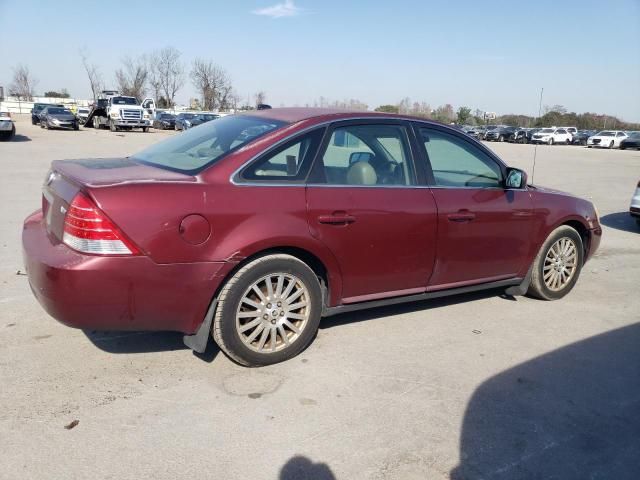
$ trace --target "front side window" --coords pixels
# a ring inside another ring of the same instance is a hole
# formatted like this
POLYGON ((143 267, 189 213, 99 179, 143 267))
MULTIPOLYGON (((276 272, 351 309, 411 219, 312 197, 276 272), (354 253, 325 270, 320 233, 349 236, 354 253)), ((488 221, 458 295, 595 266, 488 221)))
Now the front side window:
POLYGON ((205 123, 197 128, 189 129, 183 133, 153 145, 132 156, 132 159, 155 166, 185 173, 193 174, 214 163, 230 152, 239 148, 261 136, 282 127, 285 123, 277 120, 241 115, 230 115, 205 123))
POLYGON ((320 143, 324 129, 318 129, 290 141, 263 156, 242 172, 241 177, 246 180, 254 180, 265 181, 272 180, 276 181, 301 182, 305 180, 311 163, 320 143))
POLYGON ((420 138, 426 150, 436 185, 444 187, 491 188, 502 188, 503 181, 501 166, 471 143, 455 136, 438 130, 426 128, 419 128, 420 138))
POLYGON ((319 164, 317 182, 335 185, 386 186, 406 186, 415 184, 415 179, 411 166, 407 132, 405 126, 382 124, 368 124, 366 125, 353 125, 335 128, 332 133, 319 164))

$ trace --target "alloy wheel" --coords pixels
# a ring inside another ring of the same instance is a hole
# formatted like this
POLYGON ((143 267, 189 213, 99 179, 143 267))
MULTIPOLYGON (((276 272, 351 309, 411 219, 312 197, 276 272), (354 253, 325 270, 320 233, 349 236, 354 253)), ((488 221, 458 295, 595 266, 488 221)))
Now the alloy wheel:
POLYGON ((570 238, 566 237, 562 237, 551 246, 547 252, 544 263, 543 270, 543 279, 546 286, 553 291, 560 291, 570 282, 575 274, 577 267, 577 247, 574 241, 570 238))
POLYGON ((308 323, 311 310, 311 298, 307 287, 297 276, 287 273, 279 272, 264 276, 250 286, 245 292, 240 300, 236 314, 236 330, 239 336, 246 346, 254 351, 267 354, 277 352, 287 348, 299 338, 308 323))

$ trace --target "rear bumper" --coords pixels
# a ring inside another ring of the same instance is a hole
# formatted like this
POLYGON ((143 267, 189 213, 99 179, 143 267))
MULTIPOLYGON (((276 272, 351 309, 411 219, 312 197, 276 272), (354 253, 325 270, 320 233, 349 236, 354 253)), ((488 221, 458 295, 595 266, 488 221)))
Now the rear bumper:
POLYGON ((13 124, 13 122, 9 120, 0 120, 0 131, 12 131, 14 127, 13 124))
POLYGON ((24 262, 31 288, 37 300, 50 315, 63 324, 76 328, 100 330, 172 330, 190 334, 195 332, 204 318, 214 293, 222 281, 224 274, 234 266, 226 262, 208 262, 173 264, 158 264, 144 256, 96 256, 79 253, 49 237, 42 221, 42 212, 38 211, 25 220, 22 237, 24 262))

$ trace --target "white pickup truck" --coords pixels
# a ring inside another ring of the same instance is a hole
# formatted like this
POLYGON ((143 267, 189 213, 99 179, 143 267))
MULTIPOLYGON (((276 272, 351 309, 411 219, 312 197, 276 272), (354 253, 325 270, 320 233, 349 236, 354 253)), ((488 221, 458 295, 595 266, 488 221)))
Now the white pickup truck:
MULTIPOLYGON (((135 97, 113 94, 111 95, 105 95, 106 98, 99 99, 98 104, 87 118, 87 124, 92 118, 94 128, 100 128, 108 126, 113 132, 123 129, 141 128, 146 133, 151 125, 151 121, 149 113, 144 109, 135 97)), ((152 99, 145 99, 143 103, 147 102, 152 99)))

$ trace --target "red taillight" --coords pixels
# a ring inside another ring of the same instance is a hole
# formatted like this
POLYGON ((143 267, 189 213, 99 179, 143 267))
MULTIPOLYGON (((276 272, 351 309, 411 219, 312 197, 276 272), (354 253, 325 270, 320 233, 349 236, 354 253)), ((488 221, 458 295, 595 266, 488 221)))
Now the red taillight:
POLYGON ((82 193, 78 193, 70 205, 65 217, 63 237, 63 242, 71 248, 85 253, 98 254, 133 255, 141 253, 105 215, 92 201, 82 193))

